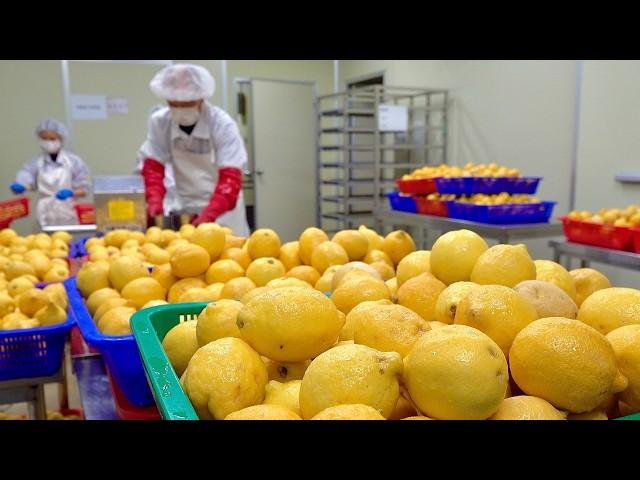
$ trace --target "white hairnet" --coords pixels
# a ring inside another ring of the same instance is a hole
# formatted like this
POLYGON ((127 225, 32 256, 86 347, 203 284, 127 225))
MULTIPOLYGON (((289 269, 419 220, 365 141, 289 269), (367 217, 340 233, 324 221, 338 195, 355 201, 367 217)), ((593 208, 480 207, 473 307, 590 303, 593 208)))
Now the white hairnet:
POLYGON ((166 67, 156 74, 150 83, 151 90, 157 96, 166 100, 175 101, 193 101, 202 99, 213 96, 215 89, 215 81, 207 69, 198 65, 190 64, 175 64, 166 67))
POLYGON ((42 121, 36 128, 35 133, 39 136, 41 132, 46 131, 44 130, 52 131, 60 137, 63 142, 68 138, 68 131, 64 124, 57 120, 52 118, 49 118, 42 121))

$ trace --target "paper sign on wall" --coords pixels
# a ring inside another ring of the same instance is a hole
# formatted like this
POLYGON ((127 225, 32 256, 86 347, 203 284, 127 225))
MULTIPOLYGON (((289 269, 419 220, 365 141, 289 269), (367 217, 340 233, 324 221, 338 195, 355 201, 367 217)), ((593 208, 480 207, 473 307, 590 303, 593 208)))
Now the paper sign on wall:
POLYGON ((108 114, 128 114, 129 111, 128 106, 128 99, 123 97, 107 97, 107 110, 108 114))
POLYGON ((378 127, 380 131, 387 131, 406 132, 408 129, 408 110, 406 106, 398 105, 390 105, 384 104, 378 106, 378 127))
POLYGON ((106 96, 100 95, 72 95, 71 100, 72 118, 75 120, 103 120, 107 119, 107 107, 106 96))

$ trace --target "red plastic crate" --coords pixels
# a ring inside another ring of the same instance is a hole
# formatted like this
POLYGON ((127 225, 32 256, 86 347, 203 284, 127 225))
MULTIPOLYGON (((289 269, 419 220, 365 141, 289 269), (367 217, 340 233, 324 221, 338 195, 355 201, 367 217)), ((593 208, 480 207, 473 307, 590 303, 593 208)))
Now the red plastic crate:
POLYGON ((599 224, 591 222, 571 219, 565 216, 561 218, 565 235, 569 241, 618 250, 632 250, 633 244, 633 233, 632 228, 616 226, 609 224, 599 224))
POLYGON ((78 217, 80 224, 95 224, 95 205, 91 204, 76 204, 75 207, 78 217))
POLYGON ((29 215, 29 199, 25 197, 9 200, 0 202, 0 226, 7 227, 14 219, 25 217, 29 215))
POLYGON ((433 178, 426 178, 422 179, 418 179, 408 180, 397 179, 396 182, 398 186, 401 193, 420 195, 426 195, 437 191, 435 182, 433 178))
POLYGON ((640 253, 640 228, 638 227, 633 227, 631 229, 633 236, 633 251, 636 253, 640 253))
POLYGON ((443 217, 448 217, 448 208, 446 202, 439 200, 432 200, 425 197, 416 197, 417 209, 418 213, 428 215, 443 217))
POLYGON ((136 407, 128 401, 109 372, 108 375, 113 394, 117 415, 123 420, 161 420, 161 416, 155 404, 147 407, 136 407))

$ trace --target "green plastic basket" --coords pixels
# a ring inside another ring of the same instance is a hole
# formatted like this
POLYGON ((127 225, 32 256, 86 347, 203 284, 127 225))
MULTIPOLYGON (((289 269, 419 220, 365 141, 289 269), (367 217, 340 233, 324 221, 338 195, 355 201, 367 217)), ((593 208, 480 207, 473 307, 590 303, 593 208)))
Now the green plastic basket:
POLYGON ((155 401, 163 419, 170 420, 195 420, 199 419, 190 401, 181 386, 179 380, 164 351, 161 342, 169 330, 182 321, 193 319, 206 307, 207 302, 188 303, 164 305, 144 309, 135 313, 131 318, 131 328, 139 349, 143 364, 155 401))

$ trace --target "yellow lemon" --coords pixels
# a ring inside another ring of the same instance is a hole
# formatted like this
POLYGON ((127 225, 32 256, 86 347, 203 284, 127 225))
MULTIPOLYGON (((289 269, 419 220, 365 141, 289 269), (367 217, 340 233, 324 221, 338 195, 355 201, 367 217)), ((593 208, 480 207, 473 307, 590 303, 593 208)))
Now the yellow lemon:
POLYGON ((160 265, 156 265, 152 267, 151 277, 159 282, 166 290, 170 289, 172 285, 178 281, 178 279, 172 272, 170 264, 164 264, 160 265))
POLYGON ((608 420, 608 416, 607 416, 606 412, 596 409, 596 410, 589 412, 578 414, 570 414, 567 416, 567 420, 608 420))
POLYGON ((231 413, 225 417, 225 420, 303 420, 295 412, 288 408, 281 405, 262 404, 248 407, 231 413))
POLYGON ((171 256, 170 261, 173 274, 178 278, 195 277, 206 272, 210 264, 210 257, 207 251, 203 247, 193 244, 179 246, 171 256))
POLYGON ((536 280, 536 267, 527 250, 525 244, 513 245, 506 245, 500 244, 492 247, 485 251, 477 260, 471 273, 471 281, 483 285, 494 284, 509 287, 513 287, 524 280, 536 280))
POLYGON ((521 330, 538 318, 535 308, 529 301, 517 292, 509 288, 499 285, 480 285, 469 292, 459 303, 454 320, 455 324, 465 325, 476 328, 484 333, 497 343, 507 357, 514 338, 521 330))
POLYGON ((65 267, 58 266, 56 265, 49 270, 42 278, 42 281, 51 283, 54 282, 60 282, 65 280, 70 277, 70 271, 65 267))
POLYGON ((221 298, 221 294, 223 287, 224 289, 225 284, 220 282, 219 282, 207 285, 206 290, 207 290, 213 294, 214 298, 214 300, 218 300, 221 298))
POLYGON ((313 227, 309 227, 303 231, 299 239, 299 256, 302 262, 307 265, 312 265, 311 257, 314 250, 322 243, 329 240, 328 236, 323 230, 313 227))
POLYGON ((425 416, 417 415, 415 416, 408 417, 401 419, 404 420, 433 420, 430 418, 425 416))
POLYGON ((263 356, 261 358, 267 368, 269 380, 279 382, 290 382, 294 380, 302 380, 307 368, 311 361, 307 360, 300 362, 281 362, 272 360, 263 356))
POLYGON ((286 271, 288 271, 295 267, 302 265, 302 262, 299 255, 299 241, 293 241, 285 243, 281 246, 280 251, 278 258, 283 264, 285 267, 286 271))
POLYGON ((583 302, 578 312, 577 319, 589 325, 605 335, 614 330, 623 326, 633 324, 640 324, 640 290, 629 288, 619 288, 613 287, 596 291, 583 302))
POLYGON ((84 298, 88 298, 90 294, 97 290, 110 287, 109 270, 95 263, 90 262, 83 265, 78 272, 76 278, 77 286, 84 298))
POLYGON ((384 282, 367 274, 353 275, 357 272, 351 272, 332 293, 330 298, 339 310, 346 315, 355 307, 359 304, 366 301, 381 300, 390 300, 390 294, 389 290, 384 282))
POLYGON ((199 278, 185 278, 179 280, 172 285, 169 289, 167 296, 167 301, 172 304, 177 303, 182 294, 190 289, 195 288, 206 288, 207 284, 199 278))
POLYGON ((462 281, 453 283, 452 283, 441 292, 437 299, 434 312, 435 321, 445 324, 450 324, 454 323, 454 320, 459 303, 464 298, 478 285, 472 282, 466 282, 462 281))
POLYGON ((640 410, 640 325, 636 324, 621 327, 610 332, 606 337, 613 347, 617 360, 618 366, 621 372, 628 380, 628 386, 624 391, 620 393, 620 399, 635 410, 640 410))
POLYGON ((368 241, 368 251, 374 250, 374 249, 378 250, 382 250, 384 241, 384 237, 381 237, 378 233, 371 229, 370 229, 364 225, 359 225, 358 231, 366 237, 368 241))
POLYGON ((342 246, 347 253, 350 261, 362 260, 368 251, 368 239, 364 234, 357 230, 342 230, 333 235, 331 241, 332 241, 342 246))
POLYGON ((134 304, 129 300, 124 299, 120 297, 115 298, 111 298, 104 300, 101 304, 96 310, 94 316, 94 322, 98 325, 103 315, 112 309, 118 307, 124 307, 135 308, 134 304))
POLYGON ((18 237, 18 235, 13 229, 7 228, 5 228, 0 231, 0 245, 5 246, 6 246, 10 245, 13 240, 18 237))
POLYGON ((576 304, 566 292, 554 284, 546 281, 534 280, 527 280, 518 284, 513 288, 530 302, 536 310, 537 314, 537 318, 560 317, 575 319, 578 312, 578 308, 576 304))
POLYGON ((610 393, 617 393, 625 389, 628 382, 618 371, 615 353, 611 345, 604 336, 592 328, 579 321, 557 317, 535 320, 519 332, 512 344, 509 355, 509 363, 512 377, 524 393, 545 399, 557 408, 575 413, 581 413, 593 410, 601 404, 610 393))
POLYGON ((34 283, 26 278, 22 277, 18 277, 10 281, 7 286, 7 291, 10 296, 15 299, 21 294, 26 291, 35 288, 34 283))
POLYGON ((394 264, 396 267, 404 257, 416 250, 415 244, 411 236, 406 232, 402 230, 397 230, 390 233, 384 238, 382 250, 390 257, 394 264))
POLYGON ((17 298, 17 305, 22 313, 29 317, 33 317, 37 311, 51 303, 49 296, 42 290, 37 288, 32 288, 20 294, 17 298))
POLYGON ((576 287, 573 278, 565 268, 558 263, 548 260, 535 260, 534 262, 536 269, 536 279, 539 280, 548 282, 557 286, 567 293, 571 299, 575 301, 577 297, 576 287))
POLYGON ((242 308, 243 304, 235 300, 223 299, 208 304, 198 316, 196 332, 197 339, 199 346, 203 346, 213 341, 226 337, 233 337, 240 338, 240 332, 236 324, 239 311, 242 308))
POLYGON ((207 270, 205 276, 206 281, 208 284, 217 283, 225 283, 234 278, 245 276, 245 271, 236 261, 229 259, 221 259, 210 265, 207 270))
POLYGON ((170 329, 166 334, 162 342, 162 346, 178 378, 184 373, 191 358, 200 347, 196 338, 196 327, 197 321, 192 320, 180 323, 170 329))
POLYGON ((397 303, 410 309, 422 317, 425 321, 431 321, 435 319, 435 306, 439 296, 447 286, 430 273, 423 273, 406 281, 403 285, 398 288, 397 295, 397 303))
POLYGON ((280 239, 277 233, 270 229, 258 229, 252 233, 247 242, 247 249, 250 256, 253 260, 264 257, 272 257, 277 258, 280 253, 281 244, 280 239))
POLYGON ((118 229, 107 232, 104 238, 104 242, 106 246, 113 246, 119 249, 125 241, 129 238, 129 231, 122 229, 118 229))
POLYGON ((240 302, 244 304, 248 303, 249 300, 258 295, 262 293, 270 290, 274 288, 270 286, 264 286, 262 287, 257 287, 252 289, 247 292, 240 298, 240 302))
POLYGON ((18 260, 8 262, 4 269, 6 277, 9 281, 24 275, 35 275, 35 271, 33 267, 28 263, 24 261, 18 260))
POLYGON ((142 308, 139 310, 147 309, 145 308, 150 308, 155 306, 166 305, 169 303, 164 300, 152 300, 143 305, 142 308))
POLYGON ((347 253, 341 245, 331 241, 326 241, 315 247, 311 256, 311 265, 321 274, 330 267, 336 265, 345 265, 349 260, 347 253))
POLYGON ((267 382, 267 371, 259 356, 247 343, 240 339, 231 337, 225 337, 209 343, 198 349, 192 357, 184 374, 183 381, 184 389, 200 419, 223 419, 229 414, 249 406, 260 404, 264 398, 264 393, 267 382))
POLYGON ((271 280, 267 283, 266 287, 276 288, 291 287, 295 287, 310 288, 310 285, 306 282, 297 278, 293 277, 281 277, 283 278, 278 278, 271 280))
POLYGON ((220 260, 224 260, 226 259, 234 261, 240 265, 244 271, 251 264, 251 258, 248 253, 244 250, 240 248, 235 247, 226 250, 222 252, 220 256, 220 260))
POLYGON ((430 262, 431 251, 420 250, 411 253, 402 259, 398 265, 396 274, 398 286, 399 287, 406 281, 423 273, 431 273, 430 262))
POLYGON ((365 311, 371 309, 376 308, 379 306, 394 305, 389 299, 381 299, 383 300, 366 301, 359 304, 350 311, 345 317, 345 322, 338 338, 339 341, 353 341, 356 327, 358 320, 363 316, 365 311))
MULTIPOLYGON (((144 265, 142 261, 136 258, 128 256, 122 256, 112 261, 108 276, 109 282, 116 290, 121 291, 130 282, 134 279, 151 276, 148 270, 144 265)), ((102 285, 100 288, 108 287, 110 285, 102 285)))
POLYGON ((39 326, 49 326, 65 322, 68 318, 67 311, 57 304, 53 302, 49 302, 34 313, 33 319, 37 321, 39 326))
POLYGON ((421 336, 404 360, 404 384, 408 391, 412 402, 420 413, 432 418, 451 420, 455 419, 474 420, 486 419, 495 413, 504 398, 508 383, 509 375, 507 363, 504 355, 497 344, 486 335, 478 330, 464 325, 449 325, 429 331, 421 336))
POLYGON ((294 380, 282 383, 271 379, 266 386, 265 393, 264 405, 279 405, 287 408, 296 413, 299 417, 301 414, 299 403, 299 395, 301 383, 301 380, 294 380))
POLYGON ((393 262, 389 256, 385 252, 381 250, 374 249, 369 251, 365 257, 364 256, 363 262, 369 264, 382 261, 388 264, 392 267, 395 267, 393 262))
POLYGON ((131 300, 138 309, 147 303, 152 300, 164 300, 166 295, 166 289, 155 279, 148 277, 140 277, 126 284, 121 293, 122 297, 126 299, 131 300))
POLYGON ((576 290, 576 304, 580 307, 586 298, 596 291, 612 287, 612 286, 608 278, 600 272, 594 269, 588 268, 580 268, 569 271, 569 273, 573 279, 576 290))
POLYGON ((225 247, 226 240, 226 236, 223 230, 213 223, 205 223, 198 226, 191 235, 190 242, 204 248, 210 256, 210 261, 214 261, 219 258, 225 247))
POLYGON ((19 329, 23 328, 24 322, 30 320, 27 316, 18 311, 7 314, 5 317, 3 317, 0 323, 0 330, 10 330, 19 329))
POLYGON ((385 420, 378 410, 368 405, 360 404, 342 404, 329 407, 319 412, 310 419, 312 420, 385 420))
POLYGON ((338 267, 332 277, 331 287, 330 290, 332 291, 336 289, 342 281, 347 275, 349 273, 355 270, 361 271, 366 273, 374 278, 379 279, 383 279, 376 269, 365 263, 355 261, 357 262, 350 262, 344 265, 338 267))
POLYGON ((181 294, 176 303, 206 302, 212 302, 216 300, 216 294, 205 288, 192 288, 181 294))
POLYGON ((0 292, 0 319, 3 318, 7 315, 14 312, 16 308, 16 304, 13 298, 4 292, 0 292))
POLYGON ((387 263, 382 261, 377 261, 379 262, 374 262, 369 265, 372 268, 379 274, 382 280, 386 282, 391 279, 396 277, 396 273, 393 267, 387 263))
POLYGON ((248 278, 258 287, 266 285, 271 280, 282 277, 285 273, 285 269, 282 263, 277 258, 269 257, 259 257, 250 264, 246 271, 246 277, 248 278))
POLYGON ((134 307, 120 306, 121 307, 116 307, 110 310, 103 315, 98 325, 98 327, 104 335, 118 336, 131 334, 130 323, 130 318, 136 311, 134 307))
POLYGON ((245 277, 239 277, 226 282, 220 292, 220 299, 228 299, 239 300, 252 290, 256 288, 256 284, 249 278, 245 277))
POLYGON ((62 284, 58 283, 50 284, 43 288, 43 291, 49 296, 50 300, 58 305, 66 311, 68 307, 68 299, 67 294, 65 288, 62 284))
POLYGON ((225 243, 222 251, 232 248, 240 248, 246 251, 247 239, 243 237, 239 237, 232 235, 225 235, 225 243))
POLYGON ((184 224, 179 228, 178 232, 181 238, 183 238, 187 240, 190 240, 196 228, 194 225, 190 224, 184 224))
POLYGON ((237 322, 242 338, 261 354, 276 361, 299 362, 316 356, 334 344, 344 323, 335 306, 325 295, 310 288, 287 287, 270 290, 252 298, 240 311, 237 322))
POLYGON ((150 250, 145 256, 145 260, 150 263, 155 265, 159 265, 166 264, 170 262, 170 254, 166 251, 159 248, 155 248, 150 250))
POLYGON ((285 275, 287 277, 296 278, 305 282, 313 286, 317 283, 320 278, 320 273, 311 266, 304 265, 300 265, 292 268, 287 271, 285 275))
POLYGON ((399 393, 399 383, 403 368, 401 356, 396 352, 382 352, 363 345, 339 345, 321 354, 312 361, 306 371, 301 383, 299 399, 302 417, 306 419, 311 418, 326 408, 343 404, 363 404, 374 408, 385 418, 389 417, 397 404, 399 393))
POLYGON ((566 420, 566 414, 558 410, 546 400, 533 396, 521 395, 508 398, 502 401, 496 413, 489 420, 566 420))
POLYGON ((392 414, 390 415, 389 420, 398 420, 418 415, 415 409, 408 400, 404 398, 401 393, 398 399, 396 406, 392 414))

